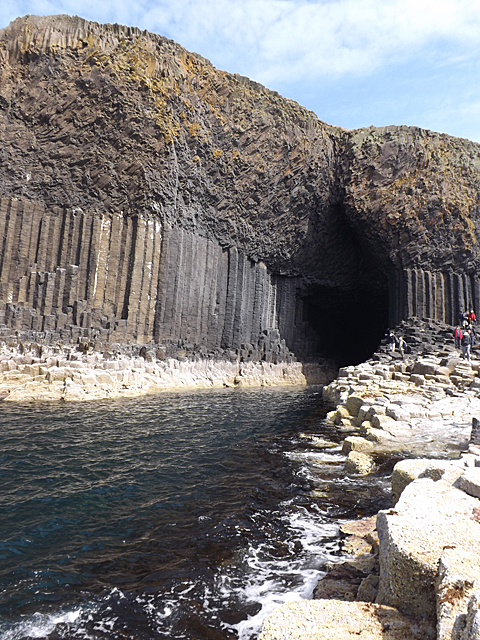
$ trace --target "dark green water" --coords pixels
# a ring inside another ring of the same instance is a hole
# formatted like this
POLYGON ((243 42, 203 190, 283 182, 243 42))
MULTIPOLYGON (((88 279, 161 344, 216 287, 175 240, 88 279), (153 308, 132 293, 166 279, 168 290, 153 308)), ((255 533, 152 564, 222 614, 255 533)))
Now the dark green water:
POLYGON ((339 448, 322 451, 309 449, 299 432, 322 432, 324 411, 317 388, 301 389, 223 390, 175 393, 124 401, 30 406, 0 405, 0 637, 5 639, 38 638, 189 638, 254 638, 264 617, 274 606, 292 597, 309 597, 322 566, 338 552, 338 519, 374 510, 386 499, 384 480, 364 486, 343 476, 339 448), (315 486, 327 487, 328 497, 313 498, 315 486))

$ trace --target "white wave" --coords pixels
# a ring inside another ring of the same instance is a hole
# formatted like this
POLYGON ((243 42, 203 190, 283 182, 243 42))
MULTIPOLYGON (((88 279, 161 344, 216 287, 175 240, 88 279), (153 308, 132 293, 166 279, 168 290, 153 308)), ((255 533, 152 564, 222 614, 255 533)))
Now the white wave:
POLYGON ((19 640, 26 637, 31 638, 43 638, 53 632, 58 625, 63 624, 71 624, 75 623, 82 613, 82 609, 76 609, 71 611, 55 614, 44 614, 37 612, 21 621, 10 628, 3 628, 0 626, 2 640, 19 640))
POLYGON ((265 543, 256 547, 250 546, 245 554, 244 562, 245 572, 238 584, 224 575, 216 586, 231 596, 233 591, 240 602, 260 604, 260 610, 249 618, 231 626, 237 631, 240 640, 250 640, 257 636, 266 617, 278 606, 291 601, 311 598, 314 589, 319 578, 323 576, 326 563, 335 561, 339 546, 338 541, 339 525, 324 520, 320 513, 311 513, 302 508, 297 508, 288 512, 289 505, 285 504, 287 511, 283 518, 288 520, 287 529, 289 553, 279 559, 269 554, 265 543))
POLYGON ((340 452, 336 453, 331 450, 327 452, 298 452, 300 451, 289 452, 285 454, 287 458, 296 462, 307 462, 311 464, 332 463, 342 463, 345 459, 345 455, 341 454, 340 452))

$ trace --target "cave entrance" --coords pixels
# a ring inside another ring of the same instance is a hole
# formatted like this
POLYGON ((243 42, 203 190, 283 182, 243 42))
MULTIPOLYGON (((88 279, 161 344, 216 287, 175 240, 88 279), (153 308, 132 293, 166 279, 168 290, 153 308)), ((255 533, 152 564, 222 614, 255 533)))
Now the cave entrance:
POLYGON ((318 336, 318 349, 321 354, 332 359, 340 366, 355 365, 367 360, 377 348, 388 326, 389 295, 387 280, 384 288, 360 287, 348 290, 342 290, 315 285, 304 299, 304 317, 318 336))

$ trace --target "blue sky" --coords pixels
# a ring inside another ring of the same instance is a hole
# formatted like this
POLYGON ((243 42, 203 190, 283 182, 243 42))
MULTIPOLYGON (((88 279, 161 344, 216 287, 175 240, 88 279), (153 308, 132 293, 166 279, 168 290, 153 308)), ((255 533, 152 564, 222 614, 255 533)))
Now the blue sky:
POLYGON ((372 125, 407 124, 480 141, 480 0, 117 0, 113 3, 100 0, 3 0, 0 7, 0 27, 6 26, 12 19, 25 14, 45 15, 63 13, 101 22, 116 22, 134 26, 167 36, 188 49, 206 57, 218 68, 245 75, 313 110, 322 121, 349 129, 372 125))

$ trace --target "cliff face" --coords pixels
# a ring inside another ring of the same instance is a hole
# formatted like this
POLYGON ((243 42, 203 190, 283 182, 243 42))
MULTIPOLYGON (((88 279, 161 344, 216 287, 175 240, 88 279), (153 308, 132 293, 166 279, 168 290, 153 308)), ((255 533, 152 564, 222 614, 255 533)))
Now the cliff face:
POLYGON ((430 315, 449 322, 463 304, 479 304, 477 239, 479 145, 418 129, 395 127, 347 132, 321 123, 314 114, 245 78, 216 70, 209 62, 162 37, 117 25, 100 25, 65 16, 42 18, 27 16, 0 31, 0 128, 2 139, 0 174, 0 243, 0 297, 4 323, 12 329, 80 333, 93 329, 126 341, 185 340, 215 348, 256 347, 261 331, 276 331, 300 357, 319 352, 336 356, 327 330, 355 311, 366 342, 377 341, 390 309, 391 323, 409 315, 430 315))
POLYGON ((352 132, 342 160, 345 210, 358 235, 375 253, 377 266, 389 277, 390 315, 392 323, 411 316, 428 316, 451 324, 457 322, 458 311, 473 306, 478 309, 480 303, 479 268, 479 248, 480 146, 469 141, 414 128, 400 127, 387 127, 352 132))

